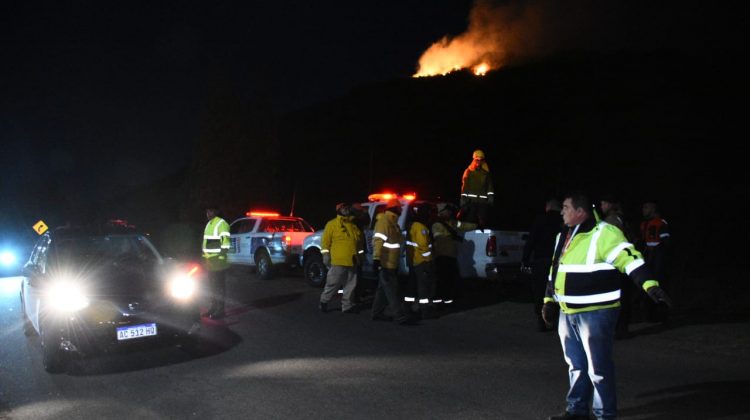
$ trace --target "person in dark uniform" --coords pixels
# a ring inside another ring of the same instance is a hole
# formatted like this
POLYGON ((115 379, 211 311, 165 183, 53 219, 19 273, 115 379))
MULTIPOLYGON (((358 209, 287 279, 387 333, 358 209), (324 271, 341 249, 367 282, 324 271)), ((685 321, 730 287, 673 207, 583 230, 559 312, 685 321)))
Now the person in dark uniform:
POLYGON ((545 214, 537 216, 533 223, 527 240, 524 247, 522 262, 526 272, 531 271, 531 290, 534 306, 534 310, 537 320, 537 330, 541 332, 550 330, 546 325, 541 315, 541 311, 551 265, 556 235, 561 231, 562 219, 560 214, 561 208, 558 200, 551 198, 545 202, 545 214))

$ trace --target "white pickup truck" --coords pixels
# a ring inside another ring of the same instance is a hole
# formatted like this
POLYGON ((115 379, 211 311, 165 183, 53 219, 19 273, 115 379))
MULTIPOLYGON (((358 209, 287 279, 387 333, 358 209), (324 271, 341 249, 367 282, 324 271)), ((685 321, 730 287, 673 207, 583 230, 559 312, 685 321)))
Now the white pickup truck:
POLYGON ((304 238, 311 234, 314 230, 306 221, 299 217, 281 216, 277 213, 265 212, 248 212, 245 217, 239 218, 230 224, 230 241, 231 247, 227 256, 230 264, 255 267, 259 276, 264 279, 270 279, 278 266, 295 266, 299 264, 304 238))
MULTIPOLYGON (((487 229, 481 230, 473 229, 460 232, 464 239, 459 246, 458 253, 459 270, 461 278, 497 279, 504 266, 518 268, 521 264, 523 248, 527 232, 503 231, 487 229)), ((321 230, 305 238, 303 245, 302 264, 306 280, 313 286, 324 286, 326 271, 320 251, 321 230)), ((364 229, 366 261, 363 268, 363 276, 375 277, 372 267, 372 239, 376 214, 384 210, 389 194, 372 194, 369 202, 361 204, 369 216, 369 225, 364 229)), ((413 195, 397 196, 402 205, 402 212, 398 222, 405 236, 407 217, 410 209, 422 206, 436 206, 438 203, 415 199, 413 195)), ((407 275, 409 270, 405 260, 405 253, 402 253, 402 259, 399 269, 400 274, 407 275)), ((402 251, 407 248, 402 244, 402 251)))

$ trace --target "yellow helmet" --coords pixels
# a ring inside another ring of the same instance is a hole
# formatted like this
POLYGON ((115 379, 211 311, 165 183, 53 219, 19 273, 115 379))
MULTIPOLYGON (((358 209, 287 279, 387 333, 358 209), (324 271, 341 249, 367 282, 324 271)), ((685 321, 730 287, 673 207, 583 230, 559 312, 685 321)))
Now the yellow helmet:
POLYGON ((485 155, 483 151, 479 149, 478 149, 474 151, 472 157, 474 159, 485 159, 485 155))

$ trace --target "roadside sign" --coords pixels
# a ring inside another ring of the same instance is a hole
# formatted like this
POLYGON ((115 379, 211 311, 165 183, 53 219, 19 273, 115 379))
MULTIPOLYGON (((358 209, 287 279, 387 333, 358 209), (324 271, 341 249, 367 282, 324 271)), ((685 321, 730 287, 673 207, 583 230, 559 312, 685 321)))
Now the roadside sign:
POLYGON ((40 220, 35 224, 34 223, 33 228, 38 235, 41 235, 45 233, 48 229, 47 225, 41 220, 40 220))

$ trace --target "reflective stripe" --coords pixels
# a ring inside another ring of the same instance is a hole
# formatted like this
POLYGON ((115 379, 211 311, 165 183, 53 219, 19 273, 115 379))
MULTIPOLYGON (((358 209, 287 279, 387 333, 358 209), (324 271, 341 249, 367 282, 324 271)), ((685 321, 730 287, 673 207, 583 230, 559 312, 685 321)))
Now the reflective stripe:
POLYGON ((621 252, 625 249, 632 246, 632 244, 628 242, 623 242, 618 245, 610 252, 606 258, 606 262, 611 264, 616 259, 620 252, 621 252))
POLYGON ((437 300, 433 300, 433 303, 440 303, 444 302, 440 299, 435 299, 437 300))
POLYGON ((476 198, 478 196, 475 194, 467 194, 468 197, 472 197, 476 198))
POLYGON ((661 235, 660 233, 660 238, 670 237, 670 234, 668 233, 662 233, 661 235))
POLYGON ((227 224, 226 220, 220 219, 218 223, 214 226, 214 232, 213 230, 214 235, 218 236, 219 234, 219 230, 218 232, 219 227, 223 224, 227 224))
POLYGON ((396 243, 395 244, 386 242, 384 242, 383 245, 384 247, 393 249, 400 248, 400 244, 396 243))
POLYGON ((597 249, 597 243, 602 231, 602 227, 601 223, 598 227, 591 240, 588 248, 586 264, 589 265, 594 264, 596 259, 597 249))
POLYGON ((445 300, 444 304, 445 302, 445 304, 449 304, 453 302, 452 298, 451 300, 445 300))
POLYGON ((632 271, 633 271, 644 264, 646 262, 642 259, 639 259, 632 262, 625 267, 626 275, 630 275, 632 271))
POLYGON ((428 252, 422 253, 423 258, 424 257, 427 257, 431 255, 431 253, 429 250, 428 252))
POLYGON ((385 241, 389 238, 384 234, 379 232, 373 235, 373 238, 379 238, 385 241))
POLYGON ((598 263, 594 264, 560 264, 558 268, 558 272, 563 273, 589 273, 597 271, 608 270, 613 270, 616 268, 612 265, 607 263, 598 263))
POLYGON ((408 241, 406 241, 406 245, 416 247, 418 247, 418 244, 414 242, 408 241))
POLYGON ((404 297, 404 301, 409 302, 414 302, 416 299, 413 297, 404 297))
POLYGON ((221 236, 208 235, 204 235, 204 239, 207 240, 217 240, 221 239, 221 236))
POLYGON ((331 252, 327 249, 322 249, 320 252, 324 254, 327 253, 331 252))
POLYGON ((420 299, 419 302, 420 304, 424 304, 429 303, 429 299, 420 299))
POLYGON ((358 251, 358 254, 363 254, 364 252, 365 251, 362 250, 358 251))
POLYGON ((343 290, 340 289, 340 291, 339 289, 337 293, 339 294, 343 294, 343 290))
POLYGON ((659 242, 647 242, 646 245, 648 246, 655 247, 653 246, 657 246, 661 243, 659 242))
POLYGON ((220 253, 221 251, 221 249, 219 248, 203 248, 203 252, 210 253, 220 253))
POLYGON ((485 199, 489 197, 485 195, 479 195, 479 198, 485 198, 485 199))
POLYGON ((494 192, 489 192, 486 194, 490 195, 494 195, 494 192))
POLYGON ((228 244, 226 245, 221 245, 221 249, 230 249, 231 247, 232 246, 228 244))
POLYGON ((569 303, 574 304, 590 304, 611 301, 619 299, 621 295, 621 291, 619 289, 614 291, 599 294, 580 296, 559 295, 555 294, 555 299, 559 302, 569 303))

